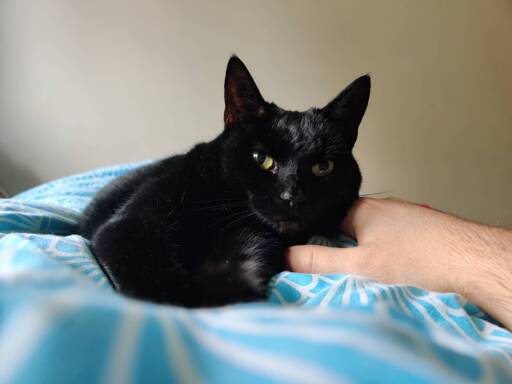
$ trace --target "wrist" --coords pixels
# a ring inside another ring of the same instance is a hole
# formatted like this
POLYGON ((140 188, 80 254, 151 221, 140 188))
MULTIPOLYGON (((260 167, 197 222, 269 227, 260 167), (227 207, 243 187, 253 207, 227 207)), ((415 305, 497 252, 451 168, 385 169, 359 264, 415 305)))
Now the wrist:
POLYGON ((457 284, 455 291, 459 293, 477 305, 483 310, 502 323, 508 328, 512 330, 512 230, 503 228, 489 227, 469 222, 462 237, 464 250, 460 255, 464 263, 463 272, 460 280, 457 284))

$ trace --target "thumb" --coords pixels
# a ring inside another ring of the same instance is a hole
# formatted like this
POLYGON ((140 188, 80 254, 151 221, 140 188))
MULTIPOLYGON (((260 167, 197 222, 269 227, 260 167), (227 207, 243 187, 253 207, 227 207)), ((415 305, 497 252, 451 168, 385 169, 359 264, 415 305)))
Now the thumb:
POLYGON ((287 262, 290 269, 295 272, 312 273, 341 273, 362 274, 360 267, 363 263, 362 247, 342 248, 337 248, 314 245, 304 245, 302 246, 294 246, 289 248, 286 257, 287 262))

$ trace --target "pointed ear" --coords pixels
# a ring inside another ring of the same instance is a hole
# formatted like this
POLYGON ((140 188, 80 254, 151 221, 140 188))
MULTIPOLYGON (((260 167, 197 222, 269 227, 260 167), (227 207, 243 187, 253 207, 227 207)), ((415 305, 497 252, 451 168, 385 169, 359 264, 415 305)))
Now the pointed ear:
POLYGON ((224 120, 226 126, 231 126, 241 122, 255 118, 264 114, 266 104, 248 70, 242 61, 236 56, 232 56, 229 61, 227 67, 225 81, 225 105, 224 120))
POLYGON ((351 149, 357 140, 358 131, 358 127, 366 110, 370 94, 371 82, 369 74, 358 78, 349 85, 330 102, 327 106, 322 109, 322 114, 343 130, 344 136, 351 149))

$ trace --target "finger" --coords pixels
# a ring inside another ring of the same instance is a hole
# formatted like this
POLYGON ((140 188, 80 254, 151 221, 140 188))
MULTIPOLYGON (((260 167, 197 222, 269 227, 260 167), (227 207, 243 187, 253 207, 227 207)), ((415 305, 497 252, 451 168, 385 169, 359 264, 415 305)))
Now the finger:
POLYGON ((360 261, 363 257, 361 247, 345 248, 337 248, 313 245, 306 245, 304 246, 294 246, 289 248, 286 257, 288 265, 292 271, 306 273, 344 273, 363 274, 359 267, 364 264, 360 261))

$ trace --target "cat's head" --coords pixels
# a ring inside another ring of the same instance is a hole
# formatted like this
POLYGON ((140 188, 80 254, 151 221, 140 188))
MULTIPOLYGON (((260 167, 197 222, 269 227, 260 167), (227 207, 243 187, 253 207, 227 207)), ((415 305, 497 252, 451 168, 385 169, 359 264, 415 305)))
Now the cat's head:
POLYGON ((225 130, 221 136, 223 144, 221 155, 225 181, 244 190, 249 200, 250 208, 258 218, 285 236, 293 237, 314 233, 320 227, 340 220, 358 196, 361 180, 359 168, 352 154, 352 149, 357 138, 358 128, 367 107, 370 91, 370 76, 359 77, 323 108, 312 108, 304 112, 286 111, 264 100, 248 70, 238 57, 233 56, 228 63, 225 82, 225 130))

